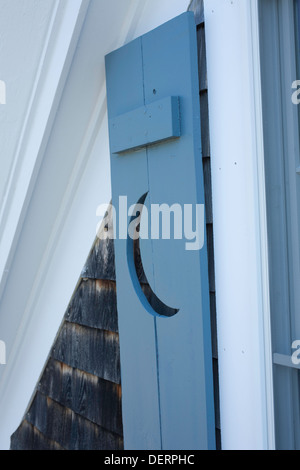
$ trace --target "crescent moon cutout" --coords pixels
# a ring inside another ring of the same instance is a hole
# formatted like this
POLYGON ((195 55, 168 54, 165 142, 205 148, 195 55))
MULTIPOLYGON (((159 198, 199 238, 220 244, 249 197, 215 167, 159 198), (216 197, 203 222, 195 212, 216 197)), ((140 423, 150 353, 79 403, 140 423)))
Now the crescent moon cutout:
MULTIPOLYGON (((145 306, 145 300, 150 308, 146 308, 148 312, 156 316, 171 317, 175 315, 179 312, 179 309, 175 309, 168 306, 158 298, 152 289, 149 283, 144 270, 140 248, 140 237, 138 236, 134 240, 128 236, 128 248, 127 252, 128 260, 128 264, 131 271, 132 280, 138 295, 144 304, 145 306)), ((140 199, 136 205, 144 205, 148 193, 145 193, 140 199)), ((140 223, 138 223, 136 227, 136 232, 139 233, 140 229, 140 223)), ((139 220, 141 217, 142 211, 136 210, 139 214, 139 220)), ((131 223, 135 218, 137 217, 131 217, 131 223)))

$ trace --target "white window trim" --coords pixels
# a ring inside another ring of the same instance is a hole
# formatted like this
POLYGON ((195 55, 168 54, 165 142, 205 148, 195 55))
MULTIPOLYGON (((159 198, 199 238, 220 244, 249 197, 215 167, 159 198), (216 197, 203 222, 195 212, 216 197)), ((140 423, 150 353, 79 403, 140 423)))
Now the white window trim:
POLYGON ((223 449, 275 449, 272 359, 270 314, 268 252, 262 115, 261 94, 258 5, 257 0, 246 1, 240 0, 233 1, 205 0, 205 14, 208 72, 208 83, 212 169, 215 262, 220 391, 221 432, 223 449))
POLYGON ((271 294, 273 341, 274 383, 276 430, 276 448, 293 449, 299 447, 299 427, 294 419, 299 413, 299 405, 296 374, 294 373, 291 358, 293 352, 292 345, 293 341, 298 339, 299 333, 298 311, 300 298, 299 287, 299 220, 297 206, 299 183, 297 168, 299 164, 299 121, 298 108, 292 102, 292 84, 297 78, 296 64, 294 0, 268 2, 264 0, 260 4, 261 10, 262 62, 265 134, 266 153, 265 158, 267 170, 270 174, 268 186, 268 208, 271 269, 270 276, 273 282, 270 286, 271 294))

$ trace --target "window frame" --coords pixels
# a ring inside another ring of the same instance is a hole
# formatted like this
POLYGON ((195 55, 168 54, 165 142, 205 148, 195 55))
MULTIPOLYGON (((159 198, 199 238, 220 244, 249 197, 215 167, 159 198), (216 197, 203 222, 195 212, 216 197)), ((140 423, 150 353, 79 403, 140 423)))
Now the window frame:
POLYGON ((300 256, 298 243, 300 222, 297 206, 299 199, 299 186, 296 169, 299 165, 300 150, 299 143, 299 115, 297 107, 292 103, 292 84, 297 79, 296 62, 295 17, 294 0, 281 1, 277 0, 271 2, 264 0, 260 3, 260 31, 264 133, 267 207, 269 254, 271 314, 274 384, 274 402, 276 445, 277 449, 294 449, 300 447, 300 428, 298 372, 291 360, 293 340, 300 338, 300 328, 297 319, 297 308, 300 304, 300 296, 298 292, 300 256), (295 419, 295 415, 299 416, 298 425, 295 419))

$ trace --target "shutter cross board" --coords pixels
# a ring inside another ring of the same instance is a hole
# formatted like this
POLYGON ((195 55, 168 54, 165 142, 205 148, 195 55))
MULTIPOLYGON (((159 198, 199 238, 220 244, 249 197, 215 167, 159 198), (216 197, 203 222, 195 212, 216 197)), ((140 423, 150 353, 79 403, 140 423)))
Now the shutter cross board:
POLYGON ((139 108, 123 115, 111 119, 109 124, 111 135, 111 153, 120 153, 135 149, 144 147, 148 145, 160 142, 180 136, 180 125, 179 102, 178 97, 169 97, 139 108))
MULTIPOLYGON (((143 293, 135 268, 133 242, 130 237, 122 240, 118 235, 118 222, 123 216, 130 225, 130 220, 119 205, 120 196, 126 196, 128 208, 144 201, 148 210, 154 204, 180 205, 183 209, 185 204, 204 204, 203 171, 202 166, 196 30, 193 12, 187 12, 106 56, 107 94, 111 157, 112 202, 117 211, 115 253, 118 310, 121 356, 122 400, 125 450, 191 450, 215 448, 215 431, 208 270, 206 239, 203 248, 197 251, 187 250, 185 237, 177 239, 171 230, 171 239, 140 239, 141 258, 148 282, 162 305, 168 306, 174 314, 170 315, 150 304, 143 293)), ((152 221, 148 217, 150 235, 152 221)))

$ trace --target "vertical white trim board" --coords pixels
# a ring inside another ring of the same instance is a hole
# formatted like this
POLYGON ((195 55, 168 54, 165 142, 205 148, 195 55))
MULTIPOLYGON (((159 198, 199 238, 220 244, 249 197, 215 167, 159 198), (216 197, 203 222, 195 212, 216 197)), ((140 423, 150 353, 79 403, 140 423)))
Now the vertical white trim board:
POLYGON ((264 179, 262 115, 260 91, 260 73, 257 0, 237 0, 233 1, 205 0, 205 25, 207 50, 208 84, 213 194, 215 263, 219 364, 221 425, 222 445, 223 449, 270 449, 274 447, 274 429, 272 399, 272 367, 268 272, 266 210, 264 179))

